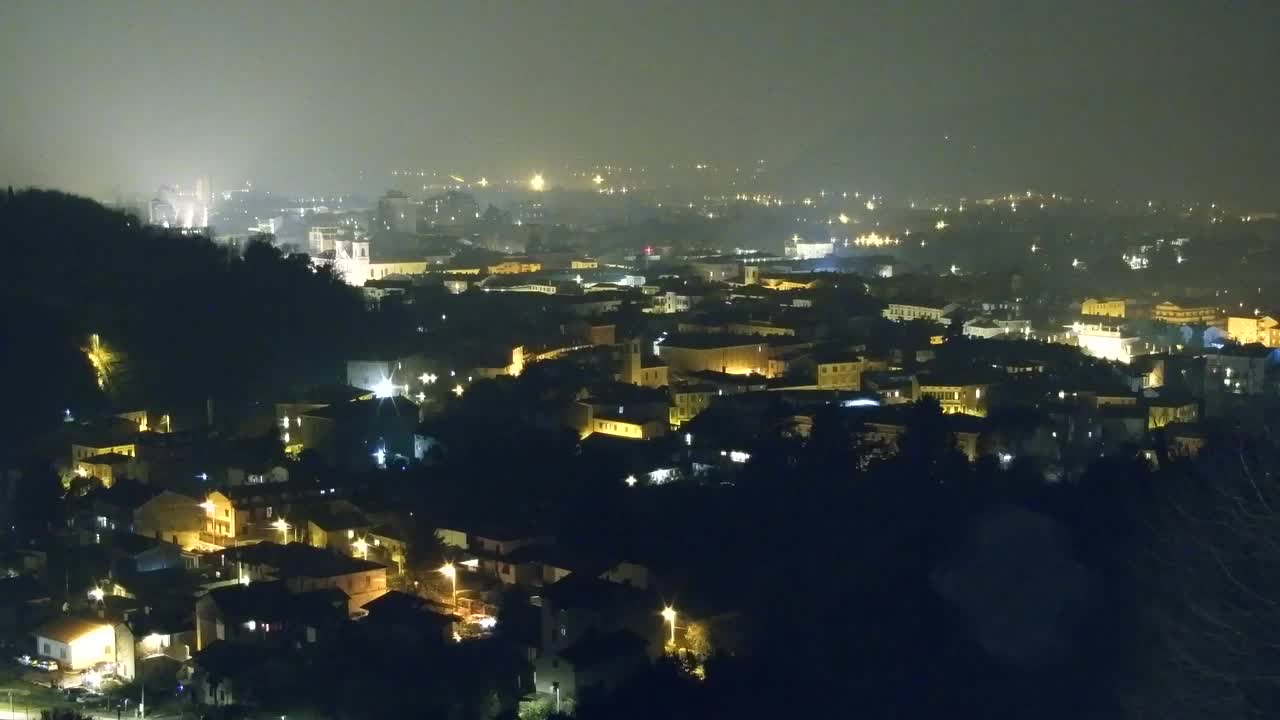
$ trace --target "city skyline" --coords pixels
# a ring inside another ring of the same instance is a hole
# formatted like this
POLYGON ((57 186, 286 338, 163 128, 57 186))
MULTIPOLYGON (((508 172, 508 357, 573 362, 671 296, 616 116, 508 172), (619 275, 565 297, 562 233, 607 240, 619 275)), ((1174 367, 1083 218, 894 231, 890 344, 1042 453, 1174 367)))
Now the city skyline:
POLYGON ((208 173, 222 189, 249 180, 282 193, 346 192, 379 187, 394 170, 417 166, 518 178, 555 166, 709 164, 727 168, 767 160, 769 190, 798 192, 840 184, 905 195, 940 193, 977 196, 1025 187, 1122 198, 1215 199, 1267 205, 1276 194, 1280 141, 1271 132, 1280 97, 1268 75, 1280 56, 1269 36, 1280 9, 1266 2, 1236 3, 1228 11, 1202 3, 972 3, 950 8, 923 3, 877 6, 812 1, 781 10, 767 3, 521 5, 377 3, 370 8, 320 4, 227 5, 177 8, 144 4, 12 3, 0 8, 0 32, 13 53, 0 75, 4 96, 21 99, 1 109, 0 183, 60 187, 105 199, 208 173))

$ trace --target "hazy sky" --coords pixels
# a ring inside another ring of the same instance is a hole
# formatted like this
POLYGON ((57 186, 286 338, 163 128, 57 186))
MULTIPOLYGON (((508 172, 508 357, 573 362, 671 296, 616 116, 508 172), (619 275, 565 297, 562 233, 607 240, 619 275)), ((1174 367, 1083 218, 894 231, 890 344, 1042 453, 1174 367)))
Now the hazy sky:
POLYGON ((745 162, 762 157, 789 180, 961 193, 1024 186, 1081 192, 1248 198, 1280 206, 1280 0, 1113 0, 795 1, 710 0, 373 2, 340 1, 167 2, 0 0, 0 183, 46 185, 105 196, 116 190, 145 190, 207 172, 221 188, 249 179, 280 190, 339 191, 361 169, 376 175, 409 166, 511 175, 575 159, 656 164, 677 161, 745 162))

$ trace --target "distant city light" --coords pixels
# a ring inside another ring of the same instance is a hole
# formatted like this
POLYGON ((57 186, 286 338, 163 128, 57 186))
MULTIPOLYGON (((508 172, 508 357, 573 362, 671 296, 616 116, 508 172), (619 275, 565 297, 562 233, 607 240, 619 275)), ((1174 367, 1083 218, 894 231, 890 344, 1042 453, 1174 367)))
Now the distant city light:
POLYGON ((544 191, 546 182, 541 173, 535 173, 532 177, 529 182, 530 189, 539 192, 544 191))
POLYGON ((465 391, 464 387, 460 384, 456 384, 452 391, 457 397, 461 398, 465 391))
POLYGON ((948 223, 944 220, 938 220, 935 224, 935 230, 942 230, 948 227, 948 223))
POLYGON ((849 216, 844 213, 840 213, 838 217, 839 222, 843 224, 847 224, 850 220, 849 216))
POLYGON ((869 211, 874 211, 876 208, 876 203, 872 200, 868 200, 865 204, 866 209, 869 211))
POLYGON ((629 475, 623 480, 629 487, 633 487, 637 484, 638 480, 635 475, 629 475))

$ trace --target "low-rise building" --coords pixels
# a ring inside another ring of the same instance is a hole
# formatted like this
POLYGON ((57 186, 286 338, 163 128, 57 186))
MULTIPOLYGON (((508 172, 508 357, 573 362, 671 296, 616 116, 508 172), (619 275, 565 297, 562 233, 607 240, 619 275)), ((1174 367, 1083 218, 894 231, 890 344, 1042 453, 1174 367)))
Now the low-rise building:
POLYGON ((1226 333, 1230 339, 1243 345, 1258 344, 1268 348, 1280 347, 1280 321, 1273 315, 1261 315, 1237 316, 1233 315, 1227 317, 1226 333))
POLYGON ((918 301, 916 302, 898 302, 890 303, 882 312, 882 316, 887 319, 899 322, 917 320, 924 320, 948 325, 950 321, 947 316, 959 308, 958 304, 933 301, 918 301))
POLYGON ((116 633, 113 625, 98 619, 87 619, 64 615, 49 622, 34 631, 37 656, 56 661, 63 670, 82 670, 101 663, 116 663, 116 633))
POLYGON ((1167 300, 1156 305, 1152 311, 1152 319, 1172 324, 1194 324, 1199 323, 1212 324, 1220 321, 1222 316, 1221 309, 1215 305, 1186 300, 1167 300))

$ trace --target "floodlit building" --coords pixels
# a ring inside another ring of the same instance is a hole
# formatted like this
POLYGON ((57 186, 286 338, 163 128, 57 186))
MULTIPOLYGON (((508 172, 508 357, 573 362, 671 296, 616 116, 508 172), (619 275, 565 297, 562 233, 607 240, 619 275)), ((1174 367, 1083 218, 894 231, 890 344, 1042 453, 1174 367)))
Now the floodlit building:
POLYGON ((954 303, 930 302, 919 302, 915 303, 890 303, 882 312, 882 316, 887 319, 900 322, 904 321, 923 320, 945 324, 949 324, 950 320, 946 316, 958 309, 958 305, 954 303))
POLYGON ((315 256, 335 251, 336 243, 342 238, 342 228, 337 226, 317 226, 309 229, 308 234, 308 247, 311 254, 315 256))
POLYGON ((986 416, 990 392, 989 384, 967 382, 957 378, 950 378, 926 376, 919 380, 919 397, 932 398, 938 402, 944 414, 963 414, 982 417, 986 416))
POLYGON ((1073 328, 1079 346, 1084 353, 1093 357, 1125 363, 1131 362, 1133 358, 1148 353, 1149 347, 1139 337, 1128 335, 1124 332, 1122 327, 1098 324, 1078 325, 1073 328))
POLYGON ((1173 324, 1188 324, 1203 323, 1210 324, 1220 321, 1222 315, 1221 310, 1217 306, 1187 301, 1165 301, 1156 305, 1152 311, 1152 319, 1173 324))
POLYGON ((743 337, 724 334, 694 335, 672 335, 657 347, 658 356, 667 364, 673 373, 686 374, 703 371, 711 371, 729 374, 751 374, 768 375, 770 365, 769 346, 761 342, 744 341, 743 337))
POLYGON ((57 661, 61 669, 78 670, 90 668, 100 663, 116 663, 116 633, 112 624, 101 621, 65 616, 51 621, 34 631, 37 656, 57 661))
POLYGON ((1245 345, 1257 343, 1269 348, 1280 347, 1280 322, 1274 315, 1262 315, 1236 316, 1227 316, 1226 332, 1229 338, 1238 343, 1245 345))
POLYGON ((1095 298, 1091 297, 1084 299, 1081 305, 1081 314, 1087 316, 1118 318, 1125 318, 1131 316, 1129 309, 1133 301, 1123 298, 1095 298))

